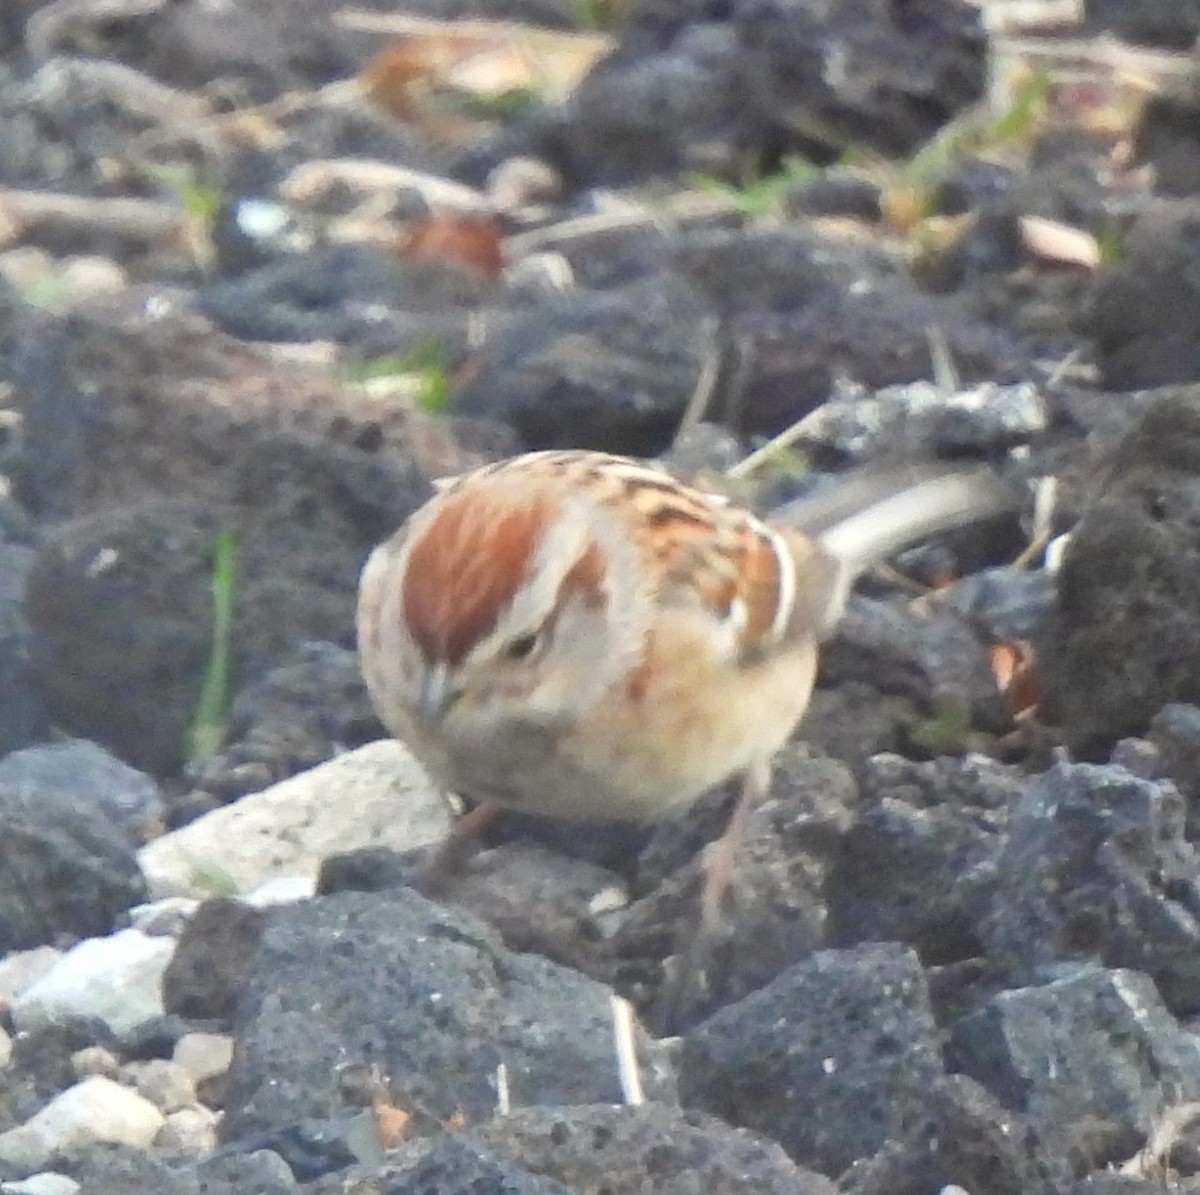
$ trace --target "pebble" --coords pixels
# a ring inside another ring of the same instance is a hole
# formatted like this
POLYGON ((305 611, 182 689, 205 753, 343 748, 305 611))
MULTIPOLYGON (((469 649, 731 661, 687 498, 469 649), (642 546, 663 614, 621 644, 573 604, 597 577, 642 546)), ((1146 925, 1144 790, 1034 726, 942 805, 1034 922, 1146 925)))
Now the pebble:
POLYGON ((168 1115, 154 1142, 156 1147, 172 1154, 196 1158, 208 1156, 216 1150, 219 1144, 217 1130, 221 1117, 219 1113, 199 1104, 193 1104, 176 1110, 168 1115))
POLYGON ((395 740, 382 740, 367 745, 205 815, 143 847, 138 856, 152 895, 210 896, 214 872, 238 893, 250 892, 265 882, 281 876, 300 876, 313 883, 324 857, 370 845, 406 850, 440 841, 449 830, 450 812, 410 753, 395 740))
POLYGON ((11 1010, 13 1023, 20 1031, 33 1031, 73 1017, 100 1019, 117 1035, 125 1035, 143 1023, 165 1014, 161 992, 161 977, 176 947, 172 939, 149 936, 138 930, 127 929, 102 939, 86 939, 71 949, 43 976, 14 1000, 11 1010))
POLYGON ((183 1034, 176 1042, 173 1053, 173 1061, 182 1067, 196 1086, 224 1074, 228 1070, 232 1060, 234 1044, 231 1036, 199 1032, 183 1034))
POLYGON ((1049 409, 1038 389, 1028 382, 1007 386, 987 381, 968 389, 948 391, 924 380, 869 392, 861 388, 847 387, 823 408, 808 437, 856 460, 904 442, 934 444, 946 450, 967 448, 978 450, 1006 448, 1044 432, 1049 423, 1049 409))
POLYGON ((201 902, 197 898, 183 897, 170 897, 135 906, 128 913, 131 927, 151 936, 166 936, 177 938, 182 932, 184 926, 201 902))
POLYGON ((54 1172, 43 1172, 18 1181, 0 1183, 0 1195, 74 1195, 81 1190, 80 1184, 68 1176, 54 1172))
POLYGON ((0 1007, 10 1006, 14 999, 48 972, 62 958, 64 951, 45 945, 31 949, 12 952, 0 960, 0 1007))
POLYGON ((121 1144, 144 1150, 151 1144, 165 1121, 163 1114, 144 1097, 103 1076, 92 1076, 63 1091, 25 1123, 0 1135, 0 1165, 28 1173, 38 1171, 54 1154, 96 1143, 121 1144))
POLYGON ((265 881, 243 897, 245 903, 260 909, 312 898, 316 892, 316 883, 315 876, 290 875, 274 877, 265 881))
POLYGON ((150 1059, 130 1062, 121 1068, 119 1078, 165 1113, 172 1113, 196 1103, 197 1097, 194 1083, 186 1068, 176 1062, 163 1059, 150 1059))
POLYGON ((77 1050, 71 1057, 72 1068, 77 1078, 81 1079, 94 1075, 101 1075, 115 1078, 120 1066, 120 1061, 113 1052, 102 1046, 94 1045, 77 1050))
POLYGON ((156 783, 150 776, 130 766, 102 747, 88 740, 75 739, 60 743, 42 744, 11 752, 0 761, 0 785, 36 792, 49 791, 72 797, 81 804, 99 809, 124 831, 131 842, 139 842, 161 827, 164 811, 162 795, 156 783))

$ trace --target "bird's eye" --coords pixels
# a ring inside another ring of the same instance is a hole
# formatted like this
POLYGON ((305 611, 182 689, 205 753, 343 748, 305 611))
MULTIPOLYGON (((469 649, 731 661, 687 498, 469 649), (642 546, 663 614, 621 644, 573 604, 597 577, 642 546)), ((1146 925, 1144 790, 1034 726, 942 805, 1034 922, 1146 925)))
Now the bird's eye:
POLYGON ((539 636, 533 631, 516 637, 509 642, 505 648, 504 653, 505 658, 514 661, 521 661, 529 658, 538 646, 539 636))

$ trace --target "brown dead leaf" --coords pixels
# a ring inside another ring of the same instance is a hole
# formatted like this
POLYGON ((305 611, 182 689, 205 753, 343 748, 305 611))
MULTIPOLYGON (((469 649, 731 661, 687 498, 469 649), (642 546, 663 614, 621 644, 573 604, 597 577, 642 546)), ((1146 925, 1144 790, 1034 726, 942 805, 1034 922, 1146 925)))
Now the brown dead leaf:
POLYGON ((368 96, 391 114, 439 137, 475 124, 466 108, 455 114, 448 113, 446 101, 456 98, 484 104, 524 91, 549 100, 560 100, 569 94, 594 64, 614 47, 613 39, 599 34, 558 32, 499 21, 440 22, 412 19, 411 31, 387 47, 363 68, 357 80, 368 96))
POLYGON ((458 261, 489 277, 498 277, 504 266, 501 236, 496 222, 488 217, 436 212, 409 224, 398 246, 400 256, 410 259, 440 258, 458 261))

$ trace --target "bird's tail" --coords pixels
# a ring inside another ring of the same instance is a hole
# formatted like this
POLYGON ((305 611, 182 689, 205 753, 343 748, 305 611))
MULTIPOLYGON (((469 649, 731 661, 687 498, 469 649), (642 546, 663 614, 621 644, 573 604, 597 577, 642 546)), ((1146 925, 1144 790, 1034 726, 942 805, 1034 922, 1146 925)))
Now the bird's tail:
POLYGON ((831 487, 830 491, 784 505, 771 513, 771 521, 803 532, 815 539, 830 559, 837 573, 825 621, 828 630, 839 616, 855 580, 864 570, 930 535, 1014 510, 1020 504, 1016 489, 987 466, 921 465, 883 470, 865 471, 831 487))

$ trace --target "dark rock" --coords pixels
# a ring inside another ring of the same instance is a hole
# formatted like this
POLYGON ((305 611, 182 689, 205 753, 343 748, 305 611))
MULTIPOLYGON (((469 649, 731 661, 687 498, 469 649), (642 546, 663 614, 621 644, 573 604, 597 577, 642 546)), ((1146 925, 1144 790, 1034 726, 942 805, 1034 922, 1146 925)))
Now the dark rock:
MULTIPOLYGON (((126 1061, 140 1061, 154 1059, 170 1059, 180 1038, 190 1032, 196 1031, 200 1027, 196 1019, 185 1020, 183 1016, 172 1013, 166 1013, 142 1022, 119 1036, 118 1042, 122 1059, 126 1061)), ((219 1028, 215 1023, 204 1027, 215 1031, 219 1028)))
POLYGON ((456 881, 450 896, 455 905, 485 921, 500 934, 508 950, 535 954, 599 978, 596 956, 604 934, 590 904, 601 893, 621 890, 620 877, 607 869, 535 843, 504 844, 477 859, 467 873, 456 881))
POLYGON ((215 899, 204 902, 189 919, 179 939, 177 947, 163 975, 162 990, 166 1011, 186 1017, 219 1020, 231 1015, 244 991, 263 930, 264 914, 256 908, 235 900, 215 899))
POLYGON ((782 314, 838 302, 838 297, 856 285, 872 287, 903 282, 903 275, 894 257, 870 245, 831 243, 803 226, 709 230, 703 229, 675 237, 669 259, 724 316, 782 314))
MULTIPOLYGON (((223 1132, 228 1140, 296 1123, 308 1117, 328 1118, 338 1105, 337 1072, 355 1062, 376 1067, 392 1081, 392 1102, 401 1107, 423 1109, 443 1120, 460 1111, 470 1123, 495 1111, 497 1065, 505 1062, 513 1105, 621 1100, 612 1050, 610 1012, 605 988, 535 957, 507 954, 495 933, 466 915, 436 907, 409 890, 384 894, 344 893, 269 911, 261 947, 235 1021, 237 1044, 228 1083, 223 1132)), ((649 1095, 665 1091, 655 1053, 642 1043, 641 1056, 649 1095)))
POLYGON ((54 1169, 73 1178, 88 1192, 119 1192, 123 1195, 244 1195, 251 1191, 258 1195, 289 1195, 301 1189, 281 1158, 267 1151, 210 1157, 192 1163, 163 1159, 150 1152, 117 1145, 92 1145, 71 1151, 55 1159, 54 1169))
POLYGON ((776 763, 771 798, 751 815, 735 858, 729 898, 728 931, 717 945, 709 968, 711 992, 706 1011, 749 995, 826 943, 826 882, 859 792, 847 767, 831 759, 803 759, 787 754, 776 763))
POLYGON ((692 289, 669 275, 602 292, 572 291, 548 304, 517 313, 512 323, 489 339, 474 359, 472 376, 455 398, 456 411, 510 421, 528 447, 585 447, 648 455, 664 448, 676 428, 711 351, 715 322, 692 289))
POLYGON ((1000 847, 1003 812, 995 808, 1019 790, 1019 780, 1006 769, 980 757, 917 764, 895 757, 878 757, 865 765, 864 794, 870 803, 860 810, 841 840, 839 853, 824 889, 829 910, 828 942, 839 947, 865 941, 899 941, 914 946, 930 966, 973 957, 979 952, 976 923, 995 887, 995 859, 1000 847))
POLYGON ((727 826, 740 790, 740 783, 734 778, 704 795, 685 810, 672 812, 649 828, 649 834, 636 850, 636 864, 629 872, 632 890, 640 896, 650 893, 675 873, 689 866, 704 847, 722 834, 727 826))
POLYGON ((759 120, 778 151, 810 146, 836 154, 849 145, 867 145, 891 157, 913 152, 958 110, 983 94, 986 72, 986 39, 978 14, 965 5, 935 0, 897 10, 881 6, 863 6, 845 0, 817 8, 798 8, 778 0, 744 0, 733 8, 741 46, 739 102, 745 123, 753 127, 759 120), (829 72, 830 55, 845 56, 846 73, 829 72))
POLYGON ((938 592, 938 599, 971 620, 974 625, 983 627, 996 641, 1031 640, 1039 633, 1055 601, 1057 584, 1054 575, 1045 569, 1023 569, 1000 567, 973 573, 954 582, 938 592))
POLYGON ((33 548, 6 542, 0 530, 0 756, 33 741, 44 729, 44 718, 30 672, 31 634, 23 609, 24 588, 34 555, 33 548))
POLYGON ((52 691, 57 722, 108 745, 123 757, 168 772, 179 764, 207 658, 211 607, 211 552, 218 529, 235 532, 238 563, 234 610, 234 664, 259 677, 307 640, 349 642, 357 574, 368 549, 396 527, 428 489, 413 460, 410 416, 386 399, 367 413, 325 373, 283 367, 269 355, 219 336, 182 303, 156 292, 136 302, 132 293, 62 320, 30 317, 14 359, 23 424, 21 450, 13 464, 14 485, 41 518, 84 513, 43 546, 31 574, 29 603, 39 680, 52 691))
POLYGON ((1150 723, 1149 738, 1157 752, 1158 773, 1170 777, 1185 798, 1186 837, 1195 843, 1200 837, 1200 708, 1194 705, 1170 704, 1163 707, 1150 723))
POLYGON ((211 649, 213 552, 221 517, 192 503, 177 502, 101 513, 66 524, 42 548, 31 571, 27 596, 28 615, 35 631, 34 660, 39 683, 55 722, 79 735, 98 740, 123 757, 154 771, 168 771, 184 757, 211 649))
POLYGON ((0 760, 0 788, 53 793, 104 813, 135 845, 143 842, 161 828, 164 810, 163 795, 151 777, 130 767, 97 745, 86 740, 73 740, 17 750, 0 760))
POLYGON ((495 1117, 472 1134, 500 1155, 560 1182, 570 1191, 635 1195, 651 1185, 657 1195, 834 1195, 836 1188, 823 1176, 799 1169, 777 1143, 746 1130, 731 1128, 715 1117, 666 1105, 649 1103, 636 1107, 597 1105, 562 1108, 535 1107, 515 1110, 508 1116, 495 1117))
POLYGON ((851 599, 835 633, 821 653, 820 674, 823 684, 836 685, 849 681, 868 683, 881 692, 903 696, 928 713, 939 713, 950 706, 964 715, 969 725, 1000 732, 1010 721, 983 643, 967 623, 952 610, 932 604, 920 611, 913 606, 856 596, 851 599))
POLYGON ((186 0, 182 3, 131 6, 127 12, 53 5, 30 24, 31 49, 38 55, 82 53, 119 59, 179 86, 197 87, 219 77, 240 83, 246 98, 268 99, 279 90, 327 81, 355 70, 349 47, 354 43, 330 21, 329 7, 318 0, 305 0, 293 6, 267 4, 253 11, 233 13, 228 22, 213 23, 201 3, 186 0))
POLYGON ((1107 31, 1124 41, 1185 51, 1191 48, 1200 34, 1200 6, 1193 0, 1087 0, 1084 7, 1088 32, 1107 31))
POLYGON ((843 1176, 839 1189, 846 1195, 922 1195, 927 1192, 966 1189, 973 1195, 1057 1195, 1070 1176, 1061 1160, 1044 1146, 1025 1119, 999 1104, 983 1087, 964 1075, 951 1075, 940 1078, 931 1089, 925 1115, 905 1130, 903 1139, 889 1144, 871 1159, 854 1166, 843 1176))
MULTIPOLYGON (((52 189, 71 188, 87 194, 102 188, 102 160, 140 136, 151 135, 185 115, 195 119, 202 109, 199 104, 120 64, 84 56, 55 57, 11 78, 0 75, 0 177, 7 186, 52 189)), ((86 231, 51 221, 43 228, 33 227, 30 240, 39 241, 57 254, 85 251, 123 258, 145 248, 145 237, 122 237, 97 226, 86 231)), ((64 5, 43 5, 44 15, 50 10, 64 11, 64 5)))
POLYGON ((377 1130, 372 1122, 373 1113, 352 1112, 348 1115, 326 1119, 311 1118, 232 1141, 209 1159, 226 1162, 238 1157, 265 1157, 304 1182, 342 1171, 361 1160, 356 1147, 365 1123, 373 1140, 372 1155, 378 1154, 377 1130))
MULTIPOLYGON (((735 391, 728 400, 743 431, 774 434, 827 401, 846 377, 870 390, 918 382, 928 377, 932 367, 928 327, 936 326, 943 335, 965 386, 986 378, 1001 383, 1025 377, 1029 369, 1029 350, 1004 330, 967 317, 962 306, 916 290, 911 281, 871 272, 860 276, 849 286, 828 285, 826 294, 792 310, 748 310, 730 320, 728 335, 740 349, 743 365, 735 377, 735 391)), ((953 412, 939 431, 946 443, 961 443, 962 431, 953 412)))
POLYGON ((1173 1180, 1126 1175, 1111 1171, 1095 1173, 1082 1179, 1070 1188, 1070 1195, 1169 1195, 1178 1189, 1173 1180))
MULTIPOLYGON (((124 1146, 101 1144, 71 1150, 55 1159, 54 1169, 74 1179, 85 1191, 120 1192, 124 1195, 200 1195, 200 1189, 194 1175, 157 1157, 153 1153, 124 1146)), ((234 1195, 230 1187, 214 1187, 211 1195, 234 1195)))
POLYGON ((1040 637, 1039 658, 1046 720, 1060 724, 1076 751, 1100 755, 1118 737, 1141 734, 1164 703, 1200 701, 1200 609, 1195 600, 1200 580, 1200 387, 1169 391, 1150 408, 1118 448, 1102 492, 1073 533, 1059 572, 1057 604, 1040 637))
POLYGON ((1032 982, 1042 967, 1064 959, 1099 960, 1108 966, 1133 968, 1153 977, 1169 1007, 1182 1014, 1200 1010, 1200 867, 1193 847, 1184 840, 1183 800, 1169 781, 1140 780, 1120 767, 1059 764, 1035 780, 1016 804, 1009 820, 1007 840, 998 855, 996 899, 978 927, 989 956, 1007 968, 1015 982, 1032 982))
POLYGON ((539 151, 576 184, 608 183, 691 172, 736 176, 748 162, 768 169, 790 153, 829 161, 850 145, 865 145, 890 155, 906 155, 930 137, 956 110, 983 93, 985 40, 977 15, 963 6, 935 0, 899 17, 889 9, 842 3, 800 8, 766 0, 747 0, 729 7, 697 0, 638 0, 624 21, 618 50, 589 74, 562 111, 540 128, 539 151), (834 56, 849 63, 844 82, 826 68, 834 56))
POLYGON ((71 793, 24 784, 18 787, 0 785, 0 950, 9 951, 54 941, 59 935, 96 936, 109 932, 120 914, 146 899, 146 887, 131 844, 106 814, 84 803, 71 793))
MULTIPOLYGON (((621 890, 621 879, 609 870, 557 848, 518 839, 513 842, 504 842, 476 856, 463 874, 456 876, 442 898, 486 922, 499 933, 508 949, 535 954, 601 979, 604 969, 596 954, 603 954, 603 932, 591 904, 600 893, 621 890)), ((321 895, 344 891, 376 892, 408 886, 422 892, 431 851, 426 849, 402 852, 370 847, 331 856, 323 860, 316 889, 321 895)))
POLYGON ((417 852, 399 852, 389 847, 366 847, 331 855, 322 860, 316 887, 317 895, 330 895, 344 891, 379 892, 406 886, 415 887, 420 874, 420 867, 423 857, 414 857, 417 852))
POLYGON ((306 1189, 313 1195, 344 1195, 349 1180, 356 1195, 429 1195, 433 1192, 478 1192, 482 1195, 578 1195, 577 1190, 568 1188, 548 1177, 532 1173, 484 1148, 471 1138, 454 1133, 404 1143, 390 1153, 388 1162, 380 1168, 362 1168, 315 1183, 306 1189))
POLYGON ((1025 1115, 1050 1150, 1064 1158, 1077 1175, 1135 1154, 1168 1109, 1200 1095, 1200 1059, 1193 1040, 1169 1014, 1150 979, 1134 971, 1071 968, 1060 979, 1004 992, 954 1027, 948 1051, 948 1065, 976 1078, 1006 1107, 1025 1115))
POLYGON ((26 24, 30 14, 47 0, 14 0, 0 11, 0 55, 7 56, 17 48, 23 37, 26 24))
MULTIPOLYGON (((1134 156, 1137 163, 1153 166, 1156 194, 1176 196, 1200 194, 1200 106, 1195 98, 1169 95, 1158 95, 1150 98, 1142 111, 1135 131, 1134 156)), ((1197 15, 1197 33, 1200 34, 1200 6, 1197 15)))
POLYGON ((1196 263, 1200 248, 1200 200, 1192 198, 1165 204, 1137 220, 1126 236, 1120 261, 1103 269, 1098 277, 1087 329, 1095 341, 1103 388, 1111 390, 1136 389, 1197 381, 1200 376, 1200 347, 1193 333, 1200 316, 1200 285, 1196 263))
POLYGON ((583 79, 561 111, 547 112, 534 128, 533 148, 575 186, 605 185, 656 176, 676 176, 687 171, 723 175, 735 172, 739 148, 737 107, 732 100, 737 84, 739 46, 736 31, 728 25, 712 21, 697 22, 681 29, 674 43, 652 53, 635 44, 606 58, 583 79))
POLYGON ((870 1157, 924 1112, 929 1094, 943 1070, 925 979, 914 953, 895 944, 877 944, 849 950, 819 952, 736 1004, 723 1009, 685 1036, 680 1057, 680 1093, 685 1106, 703 1108, 734 1124, 771 1134, 799 1164, 836 1176, 857 1160, 870 1157))
POLYGON ((878 753, 899 751, 905 739, 904 731, 919 717, 912 703, 902 698, 885 696, 868 683, 846 681, 832 688, 818 687, 814 692, 799 731, 802 740, 810 745, 815 753, 843 761, 859 775, 866 761, 878 753))
POLYGON ((257 1195, 287 1195, 299 1189, 294 1175, 284 1159, 269 1149, 244 1153, 220 1154, 198 1160, 190 1169, 199 1183, 198 1195, 236 1195, 252 1191, 257 1195))
MULTIPOLYGON (((775 433, 828 400, 846 379, 871 389, 920 382, 931 369, 929 326, 937 326, 964 377, 971 380, 1022 378, 1029 372, 1017 364, 1029 355, 1009 338, 964 316, 962 306, 919 292, 893 256, 872 244, 837 241, 803 227, 751 228, 703 229, 674 236, 666 259, 695 285, 722 318, 731 350, 713 411, 742 432, 775 433)), ((935 432, 935 443, 961 446, 964 442, 1011 443, 1030 420, 1029 402, 1008 400, 1006 387, 998 400, 975 400, 975 409, 966 417, 967 399, 925 401, 921 417, 906 420, 906 447, 935 432)), ((824 419, 807 430, 805 442, 823 445, 824 419)), ((848 450, 839 440, 836 451, 860 451, 868 442, 860 435, 848 450)), ((916 406, 893 397, 886 405, 888 412, 916 406)), ((882 410, 884 403, 860 398, 860 407, 882 410)), ((891 418, 890 433, 898 431, 900 418, 891 418)))
POLYGON ((986 221, 988 217, 988 205, 1003 199, 1020 186, 1022 177, 1019 171, 1005 164, 966 155, 947 163, 945 172, 937 183, 933 203, 938 214, 954 216, 969 212, 976 213, 986 221))
POLYGON ((14 1034, 12 1060, 0 1073, 0 1101, 3 1107, 6 1127, 21 1123, 39 1111, 48 1101, 78 1080, 71 1056, 80 1049, 99 1044, 112 1049, 117 1046, 104 1024, 92 1019, 70 1018, 32 1032, 14 1034))
POLYGON ((224 330, 248 340, 303 341, 325 339, 353 345, 366 356, 405 352, 435 340, 451 363, 461 357, 467 346, 467 308, 481 303, 488 292, 478 273, 428 260, 408 261, 365 244, 337 246, 293 256, 210 287, 200 298, 200 307, 224 330))
POLYGON ((655 884, 624 913, 606 948, 617 981, 661 1020, 654 1028, 674 1033, 761 986, 824 944, 826 913, 823 885, 858 794, 852 776, 842 764, 830 759, 809 759, 799 751, 784 751, 776 761, 770 798, 749 816, 733 861, 722 926, 707 945, 701 976, 688 976, 669 1009, 654 992, 664 983, 676 984, 676 969, 688 965, 705 869, 701 846, 724 831, 731 811, 706 802, 698 818, 689 817, 659 828, 641 859, 635 887, 641 891, 655 884), (708 814, 720 809, 722 816, 709 820, 708 814), (707 829, 700 835, 695 820, 707 829))
POLYGON ((315 766, 340 752, 379 738, 383 734, 367 696, 355 651, 330 643, 299 643, 290 659, 244 687, 232 704, 226 729, 226 744, 216 755, 188 771, 197 788, 223 802, 263 789, 315 766))
POLYGON ((874 223, 882 218, 881 202, 882 188, 878 180, 870 178, 867 174, 833 167, 810 179, 804 178, 788 187, 783 198, 784 211, 790 219, 818 216, 847 216, 874 223))
POLYGON ((947 807, 967 810, 977 817, 981 829, 995 828, 1003 824, 1011 806, 1026 787, 1027 781, 1020 773, 981 755, 971 755, 961 759, 945 757, 925 762, 916 762, 898 755, 881 754, 868 762, 862 773, 862 806, 867 808, 886 799, 898 800, 918 810, 934 810, 947 807))
POLYGON ((1150 780, 1162 779, 1164 775, 1160 753, 1152 741, 1136 738, 1121 739, 1115 746, 1109 761, 1112 765, 1123 768, 1139 779, 1150 780))

